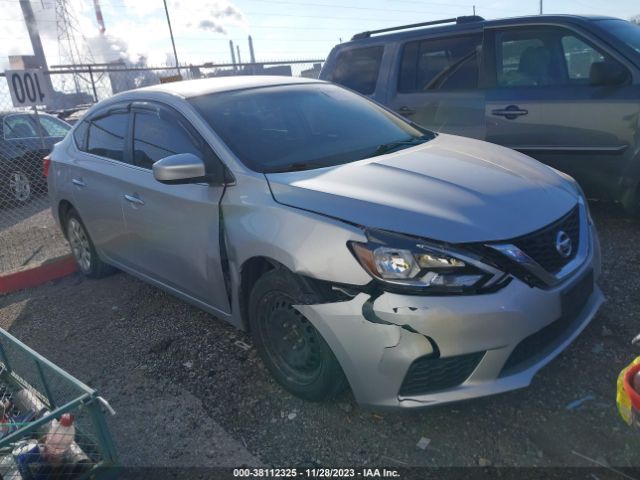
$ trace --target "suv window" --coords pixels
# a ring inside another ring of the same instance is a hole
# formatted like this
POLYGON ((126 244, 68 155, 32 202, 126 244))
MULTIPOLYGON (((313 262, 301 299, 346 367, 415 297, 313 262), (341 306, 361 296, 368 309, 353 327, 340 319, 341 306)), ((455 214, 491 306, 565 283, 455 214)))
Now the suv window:
POLYGON ((441 90, 453 90, 474 89, 478 86, 479 64, 479 57, 478 53, 482 40, 480 35, 440 39, 424 40, 407 43, 403 49, 398 82, 398 93, 410 93, 436 89, 441 90))
POLYGON ((134 164, 146 168, 151 168, 154 162, 171 155, 181 153, 192 153, 202 158, 202 149, 200 144, 179 122, 173 115, 165 113, 149 112, 135 112, 133 147, 134 151, 133 158, 134 164))
POLYGON ((129 114, 125 112, 119 112, 100 117, 91 121, 89 128, 87 143, 87 152, 93 154, 120 161, 124 161, 124 148, 129 114))
POLYGON ((33 138, 40 137, 36 129, 36 124, 34 123, 29 115, 9 115, 4 117, 4 138, 7 140, 33 138))
POLYGON ((371 94, 375 91, 384 47, 382 46, 372 46, 374 47, 354 48, 340 52, 337 58, 335 67, 330 76, 329 80, 339 84, 363 94, 371 94))
POLYGON ((567 29, 554 27, 540 27, 528 29, 516 29, 498 32, 496 36, 496 73, 497 85, 502 87, 575 85, 588 84, 591 67, 595 62, 617 62, 567 29))

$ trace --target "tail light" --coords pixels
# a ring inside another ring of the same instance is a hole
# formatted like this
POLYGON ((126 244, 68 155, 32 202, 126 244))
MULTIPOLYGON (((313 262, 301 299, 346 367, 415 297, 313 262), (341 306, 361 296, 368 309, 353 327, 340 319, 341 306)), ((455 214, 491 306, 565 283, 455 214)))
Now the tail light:
POLYGON ((48 155, 44 157, 42 161, 43 163, 43 173, 45 178, 48 177, 50 165, 51 163, 51 157, 52 156, 48 155))

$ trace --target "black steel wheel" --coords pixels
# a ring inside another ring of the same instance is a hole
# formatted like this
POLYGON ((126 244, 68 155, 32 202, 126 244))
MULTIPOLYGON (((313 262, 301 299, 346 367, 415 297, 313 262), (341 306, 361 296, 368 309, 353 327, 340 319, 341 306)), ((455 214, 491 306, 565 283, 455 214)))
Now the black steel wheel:
POLYGON ((293 306, 300 304, 303 295, 307 303, 314 303, 312 292, 304 292, 303 287, 296 277, 286 270, 279 268, 266 273, 257 281, 251 293, 249 309, 251 333, 258 351, 266 365, 276 380, 291 393, 308 400, 319 401, 333 397, 346 387, 346 380, 339 364, 330 348, 317 330, 305 316, 293 306))

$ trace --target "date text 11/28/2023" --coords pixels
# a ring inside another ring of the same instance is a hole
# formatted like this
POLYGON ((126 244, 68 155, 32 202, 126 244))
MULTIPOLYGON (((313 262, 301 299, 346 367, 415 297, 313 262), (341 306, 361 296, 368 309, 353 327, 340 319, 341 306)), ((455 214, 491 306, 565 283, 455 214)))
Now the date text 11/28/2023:
POLYGON ((385 468, 360 468, 356 469, 352 468, 241 468, 233 470, 233 476, 240 479, 257 478, 310 478, 314 479, 319 478, 335 479, 350 478, 399 478, 400 474, 397 470, 385 468))

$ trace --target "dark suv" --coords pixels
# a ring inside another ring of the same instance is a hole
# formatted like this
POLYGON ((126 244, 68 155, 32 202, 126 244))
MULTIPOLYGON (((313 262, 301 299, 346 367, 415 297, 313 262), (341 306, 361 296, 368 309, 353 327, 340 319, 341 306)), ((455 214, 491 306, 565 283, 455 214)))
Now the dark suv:
POLYGON ((575 177, 592 196, 620 200, 628 210, 640 210, 640 27, 618 18, 547 15, 487 21, 477 16, 422 23, 361 33, 333 49, 322 70, 320 78, 338 83, 368 96, 429 129, 486 140, 516 149, 575 177))

